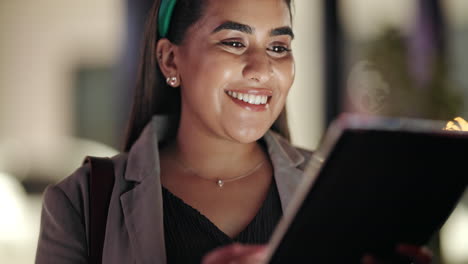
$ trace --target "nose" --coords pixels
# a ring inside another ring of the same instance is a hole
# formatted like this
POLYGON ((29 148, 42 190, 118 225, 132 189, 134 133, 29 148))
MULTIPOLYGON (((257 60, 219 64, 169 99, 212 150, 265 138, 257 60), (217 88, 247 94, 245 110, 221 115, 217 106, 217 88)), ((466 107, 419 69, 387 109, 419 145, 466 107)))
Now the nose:
POLYGON ((270 80, 273 74, 272 66, 270 59, 264 50, 260 49, 256 49, 250 51, 245 54, 246 58, 246 63, 243 70, 243 75, 245 79, 259 83, 265 83, 270 80))

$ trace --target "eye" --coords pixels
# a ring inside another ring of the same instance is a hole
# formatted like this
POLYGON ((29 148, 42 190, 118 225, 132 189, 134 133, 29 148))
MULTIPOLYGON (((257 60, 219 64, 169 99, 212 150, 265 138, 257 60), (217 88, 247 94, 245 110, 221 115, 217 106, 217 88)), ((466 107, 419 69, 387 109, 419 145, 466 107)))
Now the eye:
POLYGON ((238 48, 244 48, 245 46, 242 42, 236 41, 222 41, 221 44, 229 47, 238 48))
POLYGON ((266 50, 271 51, 278 54, 282 54, 291 52, 291 49, 288 48, 284 46, 273 46, 271 47, 266 50))

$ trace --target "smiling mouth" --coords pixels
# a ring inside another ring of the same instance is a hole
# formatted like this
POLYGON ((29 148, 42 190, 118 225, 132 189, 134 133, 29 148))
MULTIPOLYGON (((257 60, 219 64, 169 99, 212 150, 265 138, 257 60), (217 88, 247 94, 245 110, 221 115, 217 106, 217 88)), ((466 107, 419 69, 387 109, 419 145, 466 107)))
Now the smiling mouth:
POLYGON ((231 97, 235 99, 239 100, 252 105, 265 105, 268 103, 269 99, 272 96, 262 95, 256 95, 231 91, 230 91, 225 92, 231 97))

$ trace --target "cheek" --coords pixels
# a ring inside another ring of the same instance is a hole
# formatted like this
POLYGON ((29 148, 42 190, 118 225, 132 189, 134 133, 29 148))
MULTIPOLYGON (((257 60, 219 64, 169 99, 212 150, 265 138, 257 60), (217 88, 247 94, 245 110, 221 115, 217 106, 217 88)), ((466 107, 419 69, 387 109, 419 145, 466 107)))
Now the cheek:
POLYGON ((209 52, 204 54, 197 64, 192 67, 189 71, 192 71, 192 77, 196 79, 197 84, 212 87, 210 88, 206 87, 206 89, 209 89, 224 93, 226 86, 233 82, 237 80, 239 76, 241 66, 238 60, 232 58, 231 56, 223 54, 219 52, 209 52))
POLYGON ((277 65, 277 77, 281 92, 286 96, 294 81, 295 75, 295 64, 293 59, 288 60, 277 65))
POLYGON ((200 51, 198 54, 194 54, 189 57, 184 64, 184 68, 182 72, 184 81, 184 89, 185 99, 190 101, 194 100, 201 101, 206 106, 211 104, 210 111, 220 112, 222 107, 221 100, 222 96, 224 96, 224 91, 230 83, 237 79, 239 64, 231 58, 218 52, 204 52, 202 56, 200 56, 200 51))

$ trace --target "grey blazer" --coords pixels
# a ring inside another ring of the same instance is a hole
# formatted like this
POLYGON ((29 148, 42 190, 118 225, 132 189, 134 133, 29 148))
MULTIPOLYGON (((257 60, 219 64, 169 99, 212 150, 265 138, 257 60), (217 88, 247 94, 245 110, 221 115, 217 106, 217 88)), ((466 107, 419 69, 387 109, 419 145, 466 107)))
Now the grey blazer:
MULTIPOLYGON (((115 168, 115 183, 111 197, 109 208, 103 252, 103 263, 166 263, 166 255, 164 235, 162 193, 160 174, 158 146, 158 138, 163 138, 167 130, 167 122, 165 118, 155 116, 145 128, 141 135, 128 153, 120 154, 112 158, 115 168)), ((67 178, 55 185, 48 187, 45 192, 41 220, 39 240, 36 256, 36 263, 44 264, 57 263, 87 263, 89 226, 88 187, 89 165, 84 165, 67 178)), ((311 156, 310 152, 291 146, 288 141, 270 130, 264 137, 273 166, 275 179, 280 197, 282 207, 284 211, 301 180, 306 165, 311 156)))

